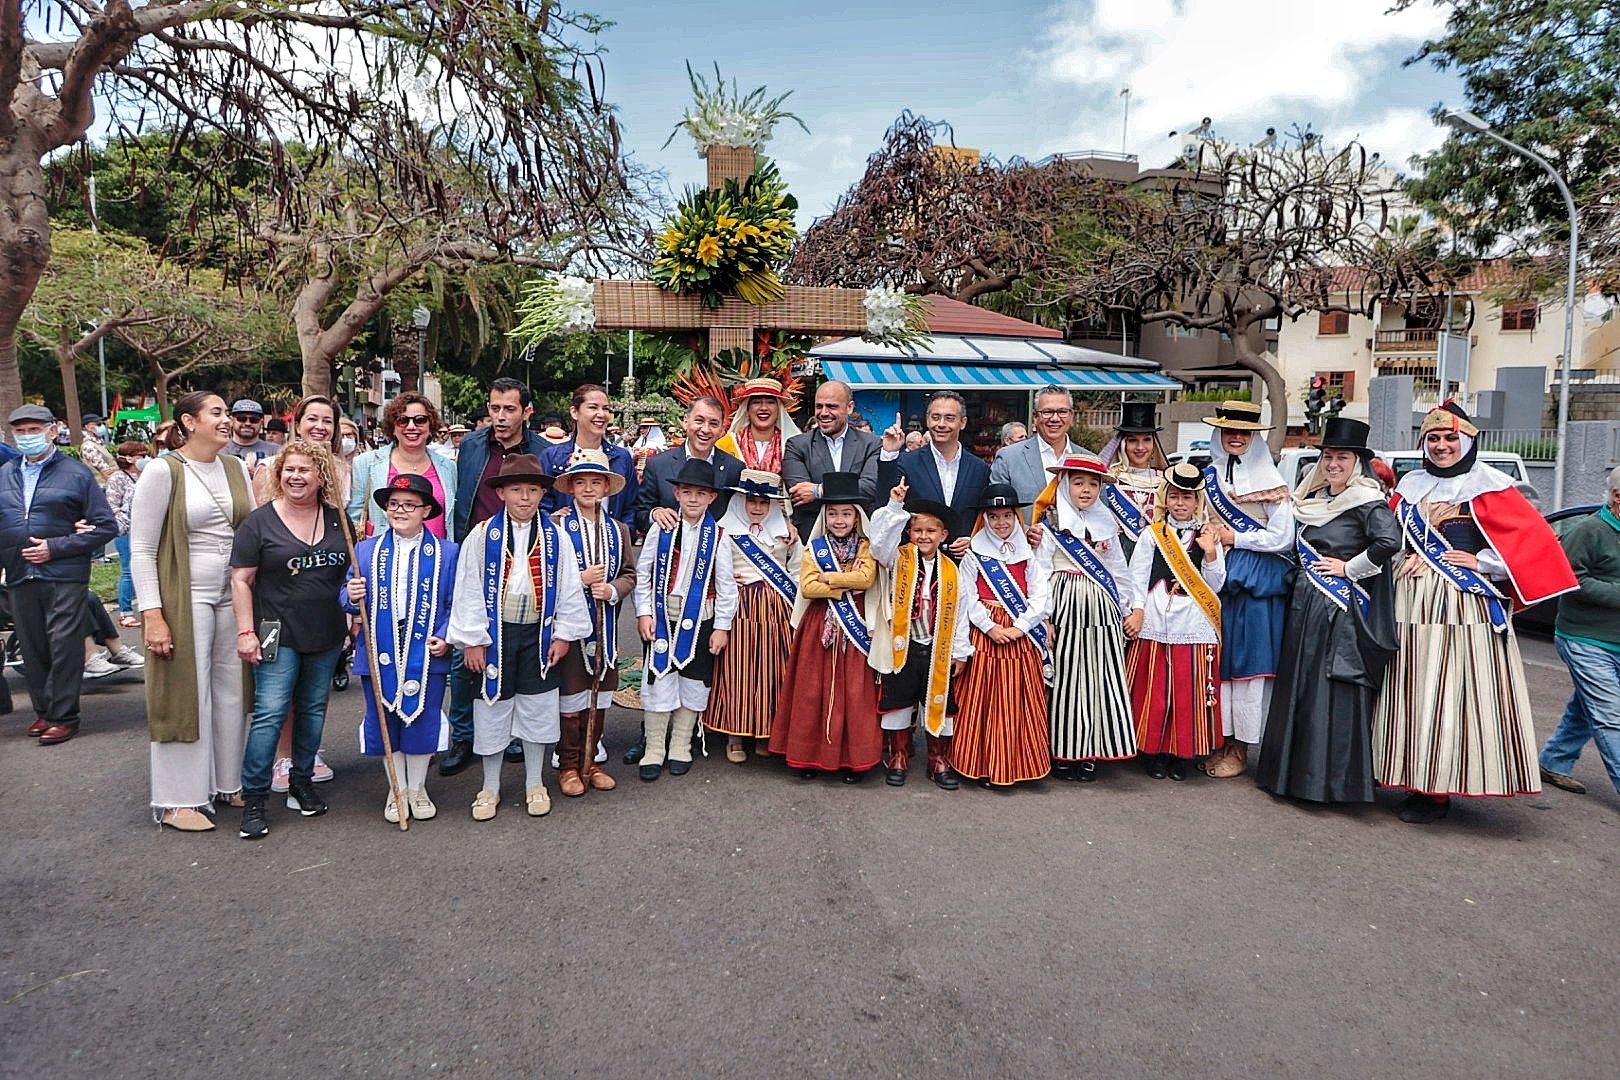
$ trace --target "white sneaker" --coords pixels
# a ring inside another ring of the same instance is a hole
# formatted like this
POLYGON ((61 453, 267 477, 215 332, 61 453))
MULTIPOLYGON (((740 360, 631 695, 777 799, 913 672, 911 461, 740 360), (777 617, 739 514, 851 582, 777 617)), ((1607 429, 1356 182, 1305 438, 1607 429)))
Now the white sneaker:
POLYGON ((594 762, 599 764, 606 762, 608 755, 603 742, 599 740, 597 744, 596 751, 594 758, 594 762))
POLYGON ((312 781, 317 783, 330 782, 334 777, 334 771, 325 762, 320 751, 318 749, 312 770, 312 781))
POLYGON ((138 667, 144 665, 144 657, 126 645, 121 644, 116 651, 109 651, 108 656, 109 662, 120 667, 138 667))
POLYGON ((271 786, 272 791, 278 793, 286 793, 289 789, 289 784, 291 761, 289 756, 277 760, 274 765, 271 786))
POLYGON ((391 791, 386 799, 383 814, 385 820, 391 823, 398 823, 399 819, 399 814, 394 795, 391 791))
POLYGON ((99 653, 87 659, 84 669, 84 677, 88 679, 96 679, 117 673, 122 669, 111 662, 105 653, 99 653))

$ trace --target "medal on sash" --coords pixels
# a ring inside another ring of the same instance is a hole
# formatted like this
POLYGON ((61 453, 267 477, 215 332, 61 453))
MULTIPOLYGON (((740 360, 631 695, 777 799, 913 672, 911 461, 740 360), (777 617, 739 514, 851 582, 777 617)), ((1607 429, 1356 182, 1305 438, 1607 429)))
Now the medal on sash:
POLYGON ((366 629, 377 649, 377 669, 374 675, 374 687, 379 705, 397 716, 406 725, 419 718, 424 708, 429 659, 427 640, 436 624, 441 564, 439 542, 425 530, 406 566, 397 565, 396 535, 391 528, 383 531, 373 547, 366 587, 372 598, 369 608, 370 624, 366 629), (407 574, 408 586, 404 612, 394 611, 394 574, 407 574))
MULTIPOLYGON (((850 597, 852 590, 846 590, 842 596, 828 601, 829 607, 847 637, 863 655, 870 655, 872 644, 872 634, 850 597)), ((818 568, 825 573, 838 573, 840 568, 825 537, 818 537, 810 543, 810 550, 818 568)))
MULTIPOLYGON (((587 673, 594 676, 602 669, 601 664, 611 665, 617 661, 616 620, 604 601, 596 601, 590 594, 587 586, 586 606, 589 611, 593 628, 590 638, 582 643, 582 656, 587 673), (599 658, 597 644, 599 640, 603 644, 599 658)), ((623 553, 620 532, 616 522, 599 508, 598 528, 605 541, 605 582, 618 577, 623 567, 623 553)), ((582 519, 576 505, 571 504, 565 512, 566 529, 573 546, 578 567, 582 573, 590 565, 582 519)))
MULTIPOLYGON (((1023 616, 1030 608, 1027 596, 1006 564, 998 560, 975 554, 980 570, 998 599, 1015 620, 1023 616)), ((1027 635, 1036 646, 1041 656, 1044 679, 1049 682, 1055 678, 1055 672, 1051 661, 1049 637, 1046 624, 1042 621, 1031 627, 1027 635)))
MULTIPOLYGON (((492 704, 500 698, 502 672, 499 665, 503 652, 502 607, 513 558, 528 558, 530 552, 510 552, 509 524, 504 508, 486 523, 483 575, 483 594, 489 625, 493 661, 486 664, 481 687, 483 699, 492 704)), ((550 670, 549 654, 554 632, 557 586, 558 534, 549 519, 538 515, 532 522, 536 531, 534 541, 541 549, 543 582, 535 582, 540 622, 539 658, 542 675, 550 670)))
POLYGON ((1502 595, 1486 578, 1475 570, 1446 563, 1441 557, 1450 547, 1441 535, 1430 529, 1423 520, 1417 506, 1402 498, 1397 511, 1403 530, 1415 551, 1450 584, 1461 591, 1484 599, 1493 629, 1500 633, 1509 627, 1509 619, 1502 595))
POLYGON ((1265 526, 1241 509, 1220 486, 1216 469, 1212 465, 1205 467, 1203 478, 1204 491, 1212 508, 1227 526, 1235 533, 1241 534, 1264 531, 1265 526))
POLYGON ((1370 609, 1370 596, 1358 584, 1346 577, 1331 577, 1314 569, 1314 563, 1323 557, 1304 539, 1302 534, 1298 537, 1296 549, 1301 566, 1313 586, 1337 606, 1340 611, 1347 612, 1352 599, 1364 617, 1370 609))
POLYGON ((668 596, 675 538, 682 525, 678 522, 675 530, 660 531, 654 569, 654 638, 649 669, 653 675, 663 676, 673 668, 683 668, 695 655, 710 571, 716 552, 718 528, 712 517, 706 515, 698 529, 697 550, 692 555, 692 573, 689 587, 683 601, 680 621, 673 643, 669 637, 668 596))
POLYGON ((742 534, 730 537, 738 548, 764 579, 790 606, 797 601, 797 584, 784 567, 757 541, 751 535, 742 534))

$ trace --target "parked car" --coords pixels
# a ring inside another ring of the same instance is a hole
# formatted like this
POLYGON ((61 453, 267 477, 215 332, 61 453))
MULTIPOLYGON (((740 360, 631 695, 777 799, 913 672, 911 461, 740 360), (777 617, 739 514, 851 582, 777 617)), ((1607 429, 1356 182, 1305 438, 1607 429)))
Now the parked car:
MULTIPOLYGON (((1540 508, 1540 496, 1528 478, 1528 473, 1522 457, 1517 453, 1494 451, 1479 451, 1478 460, 1505 473, 1515 481, 1515 485, 1533 506, 1540 508)), ((1423 458, 1419 449, 1396 451, 1381 451, 1376 455, 1392 467, 1397 482, 1407 473, 1421 467, 1423 458)))
MULTIPOLYGON (((1555 597, 1515 613, 1514 618, 1515 630, 1521 633, 1530 632, 1550 637, 1554 631, 1559 602, 1559 598, 1555 597)), ((1561 541, 1566 531, 1599 510, 1600 505, 1592 504, 1553 511, 1545 515, 1547 522, 1561 541)))

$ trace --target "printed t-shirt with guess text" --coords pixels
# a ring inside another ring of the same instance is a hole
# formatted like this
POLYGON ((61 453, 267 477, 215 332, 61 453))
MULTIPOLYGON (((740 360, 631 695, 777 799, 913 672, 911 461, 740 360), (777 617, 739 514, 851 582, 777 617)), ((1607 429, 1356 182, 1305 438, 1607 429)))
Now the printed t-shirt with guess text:
POLYGON ((346 632, 346 617, 337 601, 348 569, 348 552, 336 509, 322 506, 323 528, 321 537, 312 545, 307 537, 296 537, 281 520, 273 505, 268 503, 252 511, 236 531, 231 558, 232 567, 258 569, 254 586, 255 627, 266 620, 279 620, 282 625, 281 647, 304 653, 320 652, 342 646, 346 632))

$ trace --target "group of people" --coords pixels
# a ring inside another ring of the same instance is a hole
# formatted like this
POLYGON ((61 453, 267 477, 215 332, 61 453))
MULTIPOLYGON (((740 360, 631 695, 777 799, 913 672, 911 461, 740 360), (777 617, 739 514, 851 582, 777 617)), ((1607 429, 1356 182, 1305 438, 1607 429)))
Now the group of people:
MULTIPOLYGON (((1477 428, 1455 404, 1434 409, 1421 426, 1424 464, 1387 493, 1372 471, 1365 424, 1331 419, 1315 467, 1289 492, 1271 460, 1258 406, 1231 400, 1214 409, 1211 464, 1168 466, 1150 404, 1126 403, 1116 435, 1099 456, 1069 441, 1074 402, 1058 387, 1037 394, 1032 437, 1004 446, 988 466, 961 445, 967 403, 952 390, 929 397, 924 446, 908 449, 898 426, 876 436, 853 427, 851 389, 835 380, 816 388, 810 430, 796 430, 774 379, 745 383, 734 413, 707 396, 688 404, 682 442, 637 464, 609 438, 612 410, 604 388, 584 385, 572 397, 573 436, 558 443, 535 433, 528 389, 502 378, 488 392, 489 425, 466 434, 453 460, 428 443, 438 411, 419 393, 394 398, 381 419, 390 444, 347 460, 336 406, 319 396, 298 403, 289 440, 264 460, 245 460, 241 408, 205 391, 179 400, 165 452, 137 474, 129 500, 132 583, 147 649, 153 814, 180 831, 212 830, 219 807, 241 809, 240 836, 266 836, 272 790, 304 817, 327 811, 315 788, 330 680, 349 647, 363 688, 362 751, 386 759, 389 822, 436 816, 426 785, 435 754, 441 776, 480 766, 472 817, 489 821, 501 810, 503 765, 522 762, 525 812, 549 813, 548 763, 565 798, 610 790, 602 722, 627 662, 640 659, 641 740, 623 758, 646 783, 688 772, 703 731, 723 738, 728 762, 777 756, 803 775, 906 784, 918 751, 925 778, 946 791, 967 780, 1003 790, 1050 775, 1090 783, 1128 759, 1158 780, 1252 775, 1268 792, 1315 802, 1370 802, 1377 786, 1406 789, 1401 819, 1420 823, 1444 816, 1451 797, 1534 793, 1549 770, 1538 766, 1511 610, 1579 587, 1551 531, 1504 475, 1477 461, 1477 428), (620 640, 618 611, 633 603, 638 641, 620 640)), ((57 626, 65 590, 35 587, 59 577, 85 586, 76 561, 112 537, 112 514, 83 491, 90 511, 50 525, 10 572, 13 598, 57 626)), ((20 470, 29 489, 80 479, 28 443, 20 470)), ((77 722, 50 712, 53 689, 40 685, 37 728, 77 722)), ((12 428, 26 439, 33 421, 17 413, 12 428)))

